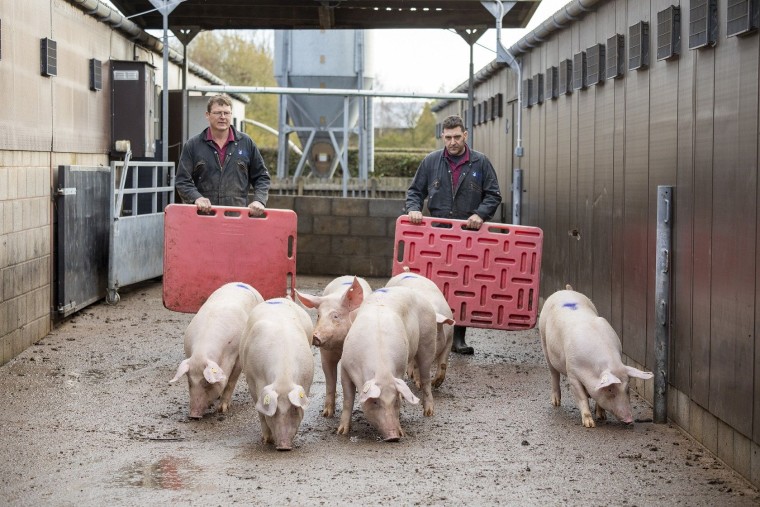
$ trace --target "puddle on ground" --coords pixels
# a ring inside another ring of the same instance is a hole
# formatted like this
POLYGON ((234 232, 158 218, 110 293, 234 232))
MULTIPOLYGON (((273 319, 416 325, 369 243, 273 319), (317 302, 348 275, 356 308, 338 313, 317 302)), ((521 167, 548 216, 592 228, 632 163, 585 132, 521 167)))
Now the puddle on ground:
POLYGON ((120 485, 134 486, 154 489, 177 490, 190 490, 196 488, 199 483, 199 477, 203 470, 187 458, 177 458, 169 456, 152 463, 138 462, 120 470, 116 478, 115 482, 120 485))

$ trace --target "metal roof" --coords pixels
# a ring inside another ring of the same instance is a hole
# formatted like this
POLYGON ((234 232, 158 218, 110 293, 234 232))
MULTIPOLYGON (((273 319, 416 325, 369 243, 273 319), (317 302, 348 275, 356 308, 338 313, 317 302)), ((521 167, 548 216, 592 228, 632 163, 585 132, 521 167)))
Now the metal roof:
MULTIPOLYGON (((221 29, 358 29, 439 28, 443 29, 488 28, 495 26, 495 18, 482 4, 480 0, 342 0, 328 1, 306 0, 185 0, 177 5, 168 17, 169 28, 210 30, 221 29)), ((163 17, 150 0, 110 0, 112 4, 134 23, 144 29, 163 29, 163 17)), ((514 4, 503 18, 503 28, 524 28, 538 6, 541 0, 519 0, 514 2, 503 2, 505 9, 514 4)))

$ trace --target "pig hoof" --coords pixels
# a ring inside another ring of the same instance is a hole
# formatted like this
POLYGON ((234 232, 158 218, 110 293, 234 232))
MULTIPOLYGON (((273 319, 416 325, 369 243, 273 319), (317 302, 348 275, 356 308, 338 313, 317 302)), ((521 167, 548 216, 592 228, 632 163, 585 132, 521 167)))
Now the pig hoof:
POLYGON ((584 427, 589 428, 593 428, 595 427, 595 423, 593 417, 589 416, 583 416, 583 423, 584 427))
POLYGON ((325 407, 322 412, 322 416, 325 417, 332 417, 334 414, 334 410, 329 408, 325 407))
POLYGON ((561 404, 561 400, 559 397, 553 396, 552 399, 552 405, 556 407, 560 406, 561 404))

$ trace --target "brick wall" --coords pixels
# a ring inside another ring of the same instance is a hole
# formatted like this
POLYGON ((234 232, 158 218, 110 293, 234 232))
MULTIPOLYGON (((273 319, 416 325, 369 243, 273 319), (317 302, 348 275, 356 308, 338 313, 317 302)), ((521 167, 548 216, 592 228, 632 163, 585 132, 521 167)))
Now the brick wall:
POLYGON ((4 364, 45 335, 50 331, 51 271, 50 175, 50 153, 12 151, 0 151, 0 364, 4 364))
POLYGON ((391 275, 396 219, 403 213, 404 199, 382 199, 326 197, 288 196, 270 195, 267 207, 294 210, 298 217, 296 253, 297 270, 298 274, 339 276, 346 274, 371 277, 387 277, 391 275))

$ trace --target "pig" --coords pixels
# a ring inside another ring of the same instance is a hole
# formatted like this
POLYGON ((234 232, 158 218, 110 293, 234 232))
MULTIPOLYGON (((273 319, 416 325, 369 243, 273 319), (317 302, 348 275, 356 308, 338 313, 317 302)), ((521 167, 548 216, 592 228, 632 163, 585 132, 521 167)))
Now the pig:
MULTIPOLYGON (((408 268, 404 268, 404 272, 393 277, 386 283, 386 287, 401 286, 410 288, 430 301, 437 313, 444 316, 447 320, 437 325, 436 354, 435 362, 436 366, 436 374, 432 382, 432 387, 439 387, 444 381, 448 366, 449 356, 453 341, 453 327, 455 323, 452 310, 438 286, 431 280, 421 275, 410 272, 408 268)), ((418 389, 420 386, 419 378, 415 379, 418 389)))
POLYGON ((353 276, 341 276, 331 281, 325 288, 322 296, 314 296, 296 291, 297 298, 306 308, 316 308, 318 312, 316 325, 314 329, 313 341, 314 345, 320 348, 320 356, 322 367, 325 377, 326 390, 324 406, 322 416, 331 417, 335 414, 338 365, 341 358, 345 337, 351 325, 349 313, 357 309, 362 303, 364 296, 370 294, 372 290, 368 283, 362 278, 353 276))
POLYGON ((430 369, 436 353, 437 318, 444 318, 437 315, 429 301, 410 288, 397 286, 378 289, 367 297, 359 309, 352 315, 353 321, 345 340, 341 365, 341 381, 343 392, 343 406, 337 434, 349 434, 353 406, 357 387, 361 390, 359 399, 364 414, 370 424, 378 430, 385 441, 397 441, 404 435, 399 418, 401 398, 413 404, 419 403, 419 399, 411 391, 404 381, 403 376, 408 364, 413 358, 420 373, 423 399, 423 412, 425 416, 433 416, 434 410, 430 374, 430 369))
POLYGON ((240 363, 259 415, 263 444, 274 444, 278 451, 287 451, 292 449, 294 439, 310 401, 309 395, 314 373, 314 360, 311 350, 313 327, 311 318, 305 310, 286 297, 267 300, 254 308, 250 315, 248 324, 240 343, 240 363))
POLYGON ((250 285, 240 282, 232 282, 222 286, 212 293, 192 319, 184 334, 184 350, 186 359, 181 362, 174 377, 169 382, 174 383, 187 373, 190 399, 189 419, 201 419, 207 408, 217 400, 222 399, 217 410, 222 413, 226 413, 240 373, 239 352, 239 342, 246 328, 249 313, 255 306, 263 301, 261 294, 250 285))
POLYGON ((633 422, 629 393, 629 378, 650 379, 654 375, 623 364, 621 357, 622 347, 618 336, 607 320, 600 316, 592 302, 584 295, 573 290, 569 284, 565 290, 557 291, 547 298, 540 313, 539 326, 542 347, 550 370, 552 385, 552 404, 557 407, 561 404, 560 373, 566 376, 577 405, 580 410, 584 427, 590 428, 595 427, 595 421, 589 407, 588 397, 595 399, 595 412, 600 420, 606 419, 606 411, 611 411, 622 423, 629 424, 633 422))

